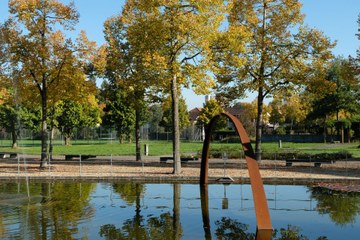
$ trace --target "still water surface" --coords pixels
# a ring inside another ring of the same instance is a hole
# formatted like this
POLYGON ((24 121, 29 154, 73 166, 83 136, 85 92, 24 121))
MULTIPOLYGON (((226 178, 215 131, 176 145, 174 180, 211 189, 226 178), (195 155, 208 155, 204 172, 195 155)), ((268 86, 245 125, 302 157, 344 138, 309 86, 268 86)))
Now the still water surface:
MULTIPOLYGON (((234 184, 228 185, 212 184, 201 191, 199 185, 193 184, 147 184, 116 182, 108 183, 86 183, 53 181, 55 182, 32 183, 28 185, 24 182, 12 183, 0 183, 0 238, 5 239, 169 239, 254 239, 256 228, 256 222, 251 189, 251 185, 234 184)), ((360 195, 333 193, 305 186, 283 185, 266 185, 265 189, 268 200, 272 221, 276 234, 273 239, 282 239, 290 233, 302 239, 357 239, 360 226, 360 195)))

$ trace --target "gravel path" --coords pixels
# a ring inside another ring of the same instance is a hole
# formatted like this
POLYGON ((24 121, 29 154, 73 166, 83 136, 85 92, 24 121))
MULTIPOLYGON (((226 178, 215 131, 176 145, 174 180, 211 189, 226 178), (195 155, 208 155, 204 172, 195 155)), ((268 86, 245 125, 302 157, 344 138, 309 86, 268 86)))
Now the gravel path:
MULTIPOLYGON (((65 161, 63 157, 55 157, 51 164, 46 169, 39 169, 39 156, 24 156, 17 159, 2 159, 0 163, 0 179, 27 178, 54 179, 58 178, 69 179, 117 179, 165 181, 199 181, 200 171, 200 160, 182 164, 182 173, 178 175, 173 174, 172 162, 160 163, 159 157, 143 157, 143 162, 136 162, 133 156, 99 157, 82 161, 78 159, 68 160, 65 161)), ((284 161, 263 160, 260 165, 260 173, 265 181, 278 180, 295 180, 312 181, 317 180, 322 181, 344 181, 342 180, 360 181, 360 161, 351 160, 338 162, 334 164, 324 164, 320 167, 315 167, 310 163, 297 163, 287 168, 284 161)), ((226 167, 224 171, 224 162, 220 159, 211 159, 209 162, 209 181, 214 181, 224 176, 230 176, 237 181, 247 180, 249 178, 245 160, 235 159, 231 159, 226 162, 226 167)))

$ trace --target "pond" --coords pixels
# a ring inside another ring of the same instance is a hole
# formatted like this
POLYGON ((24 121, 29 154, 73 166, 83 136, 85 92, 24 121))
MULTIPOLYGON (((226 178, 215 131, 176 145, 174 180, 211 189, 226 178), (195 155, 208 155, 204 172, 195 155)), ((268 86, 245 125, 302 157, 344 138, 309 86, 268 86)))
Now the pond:
MULTIPOLYGON (((0 182, 0 238, 5 239, 190 239, 254 239, 256 230, 256 222, 251 189, 251 185, 241 184, 211 184, 201 190, 198 184, 146 184, 130 182, 78 182, 54 181, 52 182, 32 182, 28 185, 24 182, 0 182)), ((305 186, 291 185, 265 185, 266 193, 275 234, 273 239, 288 239, 285 237, 293 235, 299 237, 291 239, 357 239, 360 226, 360 195, 330 192, 305 186)))

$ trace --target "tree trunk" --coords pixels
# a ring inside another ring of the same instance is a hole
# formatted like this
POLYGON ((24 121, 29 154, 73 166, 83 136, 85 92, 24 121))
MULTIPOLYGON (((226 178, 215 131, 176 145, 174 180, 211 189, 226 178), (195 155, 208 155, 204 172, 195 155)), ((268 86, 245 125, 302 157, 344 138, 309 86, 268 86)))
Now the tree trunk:
POLYGON ((124 143, 124 138, 123 134, 119 134, 118 139, 119 137, 119 143, 122 144, 124 143))
POLYGON ((265 65, 266 59, 265 61, 266 53, 266 45, 265 43, 266 31, 267 3, 266 1, 263 1, 263 18, 262 22, 263 22, 262 30, 261 63, 260 68, 259 70, 260 76, 257 80, 259 81, 257 109, 256 133, 255 152, 256 161, 261 162, 261 148, 262 128, 262 122, 263 124, 262 115, 263 109, 264 91, 263 86, 265 78, 264 76, 265 72, 265 65))
POLYGON ((261 147, 262 129, 262 125, 263 119, 262 121, 263 103, 263 98, 264 100, 263 93, 263 88, 261 87, 259 87, 257 112, 256 129, 256 134, 255 149, 255 153, 256 159, 259 163, 261 160, 261 147))
POLYGON ((136 152, 136 161, 141 161, 141 154, 140 131, 140 112, 137 108, 136 110, 135 115, 135 130, 136 152))
POLYGON ((47 105, 46 86, 46 80, 44 80, 43 83, 43 88, 41 92, 42 110, 41 129, 41 155, 40 168, 44 168, 46 166, 47 162, 47 142, 48 138, 47 125, 47 105))
POLYGON ((11 132, 12 134, 12 148, 17 148, 17 137, 18 135, 16 130, 15 123, 14 125, 11 132))
POLYGON ((177 77, 174 73, 171 84, 172 102, 172 114, 173 126, 172 130, 173 136, 173 149, 174 169, 173 174, 177 175, 181 173, 181 169, 180 150, 180 141, 179 120, 179 104, 177 84, 177 77))
POLYGON ((327 141, 326 138, 327 140, 327 127, 325 123, 324 124, 323 133, 324 143, 328 142, 327 141))
POLYGON ((53 122, 51 125, 50 135, 49 144, 49 163, 51 163, 53 154, 53 143, 54 129, 53 122))
POLYGON ((71 138, 69 136, 65 135, 64 136, 64 142, 65 146, 70 146, 70 142, 71 138))

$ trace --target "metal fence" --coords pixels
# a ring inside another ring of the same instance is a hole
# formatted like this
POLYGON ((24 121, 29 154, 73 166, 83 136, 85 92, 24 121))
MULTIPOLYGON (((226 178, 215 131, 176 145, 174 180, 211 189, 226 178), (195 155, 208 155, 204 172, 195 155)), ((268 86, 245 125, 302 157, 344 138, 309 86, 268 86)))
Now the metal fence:
MULTIPOLYGON (((0 177, 12 177, 19 178, 30 177, 34 178, 39 177, 52 178, 61 177, 68 178, 91 177, 95 178, 122 177, 127 177, 131 176, 135 177, 150 176, 161 178, 171 176, 173 165, 171 160, 167 162, 160 162, 160 156, 143 156, 141 161, 135 161, 135 157, 131 156, 77 156, 70 159, 66 160, 64 156, 56 156, 42 169, 39 168, 40 164, 40 157, 36 156, 28 156, 20 154, 16 157, 0 159, 0 177)), ((285 160, 276 160, 276 153, 274 153, 274 160, 262 160, 259 164, 263 178, 266 179, 315 179, 334 180, 339 179, 360 180, 360 163, 359 159, 348 158, 332 162, 315 165, 316 161, 302 162, 294 162, 291 166, 287 164, 285 160)), ((246 160, 242 157, 228 159, 227 154, 223 154, 221 158, 212 158, 209 162, 209 178, 215 178, 230 177, 236 180, 248 178, 246 160)), ((201 160, 182 161, 183 175, 190 177, 196 177, 200 176, 200 164, 201 160)))
MULTIPOLYGON (((73 134, 71 137, 71 143, 93 144, 106 143, 106 144, 119 143, 119 138, 116 130, 112 128, 108 128, 100 126, 95 128, 87 128, 75 129, 73 134)), ((35 146, 40 144, 40 138, 41 140, 40 132, 26 129, 22 129, 19 134, 17 140, 18 146, 35 146)), ((159 140, 172 141, 172 132, 150 132, 147 127, 141 127, 140 134, 142 140, 159 140)), ((194 127, 185 129, 181 133, 181 139, 192 140, 202 140, 202 136, 200 130, 194 127)), ((8 147, 12 145, 12 134, 5 131, 0 131, 0 147, 8 147)), ((52 139, 53 145, 64 145, 64 137, 58 129, 56 129, 53 134, 52 139)), ((50 132, 47 138, 50 139, 50 132)), ((133 134, 130 138, 134 139, 133 134)))

